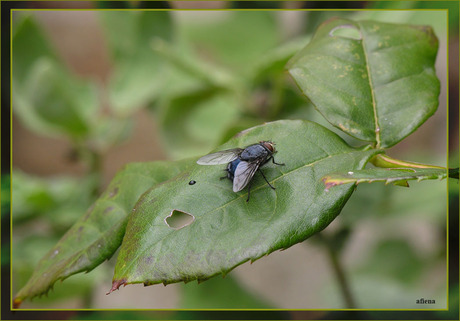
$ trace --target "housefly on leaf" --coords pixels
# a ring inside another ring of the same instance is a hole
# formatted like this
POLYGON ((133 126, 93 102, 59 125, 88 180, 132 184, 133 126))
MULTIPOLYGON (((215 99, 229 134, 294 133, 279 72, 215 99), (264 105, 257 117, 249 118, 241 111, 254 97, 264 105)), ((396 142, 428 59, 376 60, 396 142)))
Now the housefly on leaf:
POLYGON ((267 141, 261 141, 261 142, 242 148, 229 149, 206 155, 200 158, 196 163, 200 165, 215 165, 228 163, 226 170, 228 174, 220 179, 229 178, 233 183, 233 191, 238 192, 245 188, 248 184, 248 197, 246 201, 249 202, 251 183, 252 179, 255 173, 259 170, 265 180, 272 189, 275 189, 268 181, 260 168, 262 166, 271 160, 275 165, 286 165, 281 163, 276 163, 273 156, 276 152, 273 142, 267 141))

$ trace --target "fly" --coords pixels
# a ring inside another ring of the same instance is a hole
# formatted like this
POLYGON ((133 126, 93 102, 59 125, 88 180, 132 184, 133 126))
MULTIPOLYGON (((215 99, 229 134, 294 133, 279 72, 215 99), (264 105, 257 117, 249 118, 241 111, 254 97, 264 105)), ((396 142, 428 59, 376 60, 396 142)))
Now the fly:
POLYGON ((271 160, 275 165, 286 165, 282 163, 276 163, 273 156, 276 152, 273 142, 267 141, 261 141, 261 142, 242 148, 229 149, 206 155, 200 158, 197 162, 200 165, 215 165, 228 163, 225 170, 228 174, 220 179, 229 178, 233 183, 233 191, 238 192, 248 186, 248 197, 246 201, 249 202, 251 184, 254 174, 258 171, 260 172, 265 180, 272 189, 275 189, 268 181, 260 168, 262 166, 271 160))

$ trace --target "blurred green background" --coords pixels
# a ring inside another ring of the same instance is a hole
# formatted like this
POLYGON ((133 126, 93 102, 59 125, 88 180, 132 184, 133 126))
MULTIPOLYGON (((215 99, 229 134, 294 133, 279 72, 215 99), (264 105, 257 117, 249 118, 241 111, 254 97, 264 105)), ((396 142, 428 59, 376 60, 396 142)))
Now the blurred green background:
MULTIPOLYGON (((446 11, 412 9, 431 9, 426 2, 368 2, 367 7, 380 11, 304 11, 295 1, 283 4, 285 11, 168 11, 21 10, 13 13, 13 145, 12 211, 13 227, 12 246, 13 294, 26 283, 38 261, 88 208, 123 164, 135 161, 174 160, 206 153, 241 130, 269 121, 280 119, 307 119, 315 121, 338 133, 354 146, 363 144, 331 127, 302 95, 283 67, 290 57, 308 43, 317 26, 330 17, 339 16, 357 20, 372 19, 385 22, 432 25, 439 40, 437 72, 442 83, 439 110, 415 133, 387 152, 392 157, 444 166, 446 162, 447 42, 458 44, 458 34, 451 30, 447 39, 446 11)), ((146 287, 131 285, 105 296, 111 285, 114 260, 106 262, 88 274, 79 274, 57 283, 48 296, 24 302, 21 308, 40 309, 213 309, 342 309, 344 301, 322 238, 330 240, 335 246, 358 309, 444 309, 447 303, 446 228, 447 191, 458 200, 458 185, 451 182, 448 191, 446 181, 425 181, 406 188, 376 184, 360 185, 340 215, 322 234, 284 251, 274 253, 251 264, 245 263, 224 278, 218 276, 201 284, 193 283, 146 287), (436 305, 418 305, 416 299, 436 299, 436 305)), ((144 312, 126 312, 126 318, 187 318, 186 312, 169 311, 155 314, 144 312)), ((238 4, 212 2, 213 9, 235 8, 238 4)), ((93 3, 94 8, 108 7, 110 2, 93 3)), ((96 318, 94 314, 78 314, 74 318, 96 318)), ((180 2, 170 2, 169 7, 180 9, 180 2)), ((2 196, 9 190, 2 180, 2 196)), ((8 205, 2 197, 2 214, 8 205)), ((320 317, 327 312, 316 311, 313 316, 320 317)), ((137 8, 144 6, 145 2, 137 2, 137 8)))

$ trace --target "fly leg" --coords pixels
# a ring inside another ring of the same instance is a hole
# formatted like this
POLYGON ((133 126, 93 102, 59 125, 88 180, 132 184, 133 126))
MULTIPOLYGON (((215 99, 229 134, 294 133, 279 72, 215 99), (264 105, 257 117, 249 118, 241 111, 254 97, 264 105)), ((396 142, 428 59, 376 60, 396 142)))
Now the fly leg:
POLYGON ((277 165, 283 166, 286 164, 282 163, 276 163, 273 156, 271 156, 272 162, 277 165))
POLYGON ((249 202, 250 196, 250 192, 252 180, 250 182, 249 180, 248 189, 248 197, 246 201, 247 202, 249 202))
POLYGON ((262 171, 259 169, 259 171, 262 175, 265 180, 272 189, 275 190, 275 187, 272 186, 266 178, 262 171))

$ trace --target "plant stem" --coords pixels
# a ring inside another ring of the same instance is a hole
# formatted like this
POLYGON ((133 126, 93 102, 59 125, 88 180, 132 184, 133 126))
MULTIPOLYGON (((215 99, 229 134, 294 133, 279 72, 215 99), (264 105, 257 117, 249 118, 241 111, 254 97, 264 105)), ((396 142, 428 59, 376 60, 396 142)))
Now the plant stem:
POLYGON ((98 151, 92 149, 86 145, 80 142, 74 142, 75 149, 77 152, 79 158, 88 168, 87 175, 92 176, 96 179, 97 183, 95 184, 91 193, 94 197, 98 197, 101 192, 102 185, 101 181, 102 173, 102 161, 103 163, 102 154, 98 151))
POLYGON ((423 164, 419 163, 400 160, 399 160, 392 158, 385 154, 379 154, 377 155, 371 159, 371 163, 375 166, 377 167, 390 168, 425 168, 444 169, 444 167, 437 166, 433 165, 423 164))
POLYGON ((323 242, 327 249, 328 254, 332 264, 333 269, 335 274, 347 309, 352 309, 356 308, 356 304, 352 294, 350 288, 344 269, 339 259, 339 254, 336 248, 332 243, 329 237, 324 236, 319 233, 320 238, 323 242))

